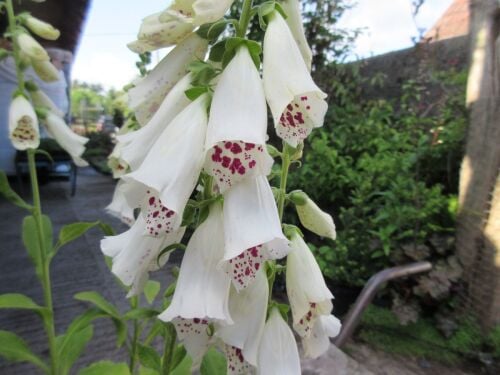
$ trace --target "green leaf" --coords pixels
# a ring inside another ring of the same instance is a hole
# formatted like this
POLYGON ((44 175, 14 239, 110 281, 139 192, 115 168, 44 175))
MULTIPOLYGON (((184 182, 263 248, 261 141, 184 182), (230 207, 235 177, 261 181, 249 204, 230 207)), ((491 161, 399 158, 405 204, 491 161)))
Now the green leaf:
POLYGON ((185 91, 185 95, 192 101, 196 100, 197 98, 207 92, 208 92, 208 88, 206 87, 194 87, 185 91))
POLYGON ((64 335, 57 337, 56 342, 56 346, 58 347, 59 357, 59 373, 63 375, 68 374, 72 366, 76 360, 80 357, 88 343, 91 339, 93 335, 93 325, 88 325, 87 327, 80 330, 71 335, 71 337, 67 341, 67 345, 60 349, 59 348, 65 340, 64 335))
POLYGON ((144 289, 144 294, 149 304, 153 303, 160 290, 161 286, 162 285, 158 282, 153 280, 148 280, 144 289))
POLYGON ((215 41, 225 30, 229 21, 224 19, 221 20, 214 23, 209 27, 207 35, 207 39, 211 41, 215 41))
POLYGON ((93 364, 79 371, 77 375, 130 375, 130 372, 127 363, 114 363, 110 361, 102 361, 93 364))
POLYGON ((129 311, 123 316, 123 318, 128 320, 130 319, 134 320, 141 319, 149 319, 157 317, 160 313, 161 312, 153 309, 141 308, 137 308, 129 311))
POLYGON ((222 375, 226 374, 226 370, 227 366, 225 356, 212 347, 205 355, 203 358, 200 369, 201 375, 222 375))
POLYGON ((184 346, 182 345, 178 345, 175 349, 174 353, 172 357, 172 362, 170 368, 172 369, 176 369, 181 363, 185 358, 187 354, 187 352, 184 346))
MULTIPOLYGON (((40 251, 38 231, 35 219, 33 216, 28 216, 24 218, 22 226, 22 237, 24 245, 26 248, 31 259, 35 266, 37 276, 41 279, 42 275, 42 266, 40 257, 41 251, 40 251)), ((49 254, 52 249, 52 225, 50 219, 44 215, 42 216, 43 238, 46 250, 49 254)))
POLYGON ((187 354, 182 360, 175 368, 175 369, 171 371, 171 375, 192 375, 191 369, 192 365, 192 359, 187 354))
POLYGON ((161 359, 159 355, 153 348, 139 344, 138 347, 138 355, 141 365, 148 368, 155 369, 153 370, 161 371, 161 359))
POLYGON ((18 362, 29 362, 37 366, 45 372, 48 373, 49 369, 47 365, 40 358, 34 354, 32 352, 24 341, 18 336, 10 332, 4 331, 0 331, 0 357, 3 357, 9 361, 18 362))
POLYGON ((54 163, 54 161, 52 157, 47 151, 40 149, 36 149, 35 152, 35 154, 39 154, 44 156, 52 163, 54 163))
POLYGON ((113 236, 116 234, 113 228, 108 224, 101 222, 99 222, 99 227, 106 237, 107 236, 113 236))
POLYGON ((7 50, 3 48, 0 48, 0 61, 1 61, 10 55, 10 52, 7 50))
POLYGON ((260 44, 254 41, 247 40, 246 43, 247 46, 251 57, 258 70, 260 67, 261 60, 260 56, 262 51, 260 44))
POLYGON ((223 41, 218 42, 211 47, 209 56, 209 60, 213 61, 214 62, 221 62, 223 58, 225 51, 226 40, 221 40, 223 41))
POLYGON ((25 209, 30 211, 34 208, 27 203, 11 188, 6 175, 3 171, 0 171, 0 195, 4 196, 4 198, 13 204, 17 206, 25 209))
POLYGON ((20 294, 4 294, 0 296, 0 309, 26 309, 31 310, 38 313, 42 316, 46 316, 50 312, 46 308, 38 305, 30 298, 24 295, 20 294))
POLYGON ((169 285, 164 294, 164 297, 167 298, 171 297, 174 294, 176 286, 176 282, 173 282, 173 283, 169 285))
POLYGON ((101 223, 98 221, 94 222, 81 222, 69 224, 62 227, 59 233, 58 241, 56 245, 55 250, 56 251, 61 247, 70 242, 75 240, 80 237, 89 230, 99 225, 101 223))
POLYGON ((107 314, 112 317, 119 318, 120 315, 116 307, 110 303, 101 295, 97 292, 93 291, 88 291, 86 292, 82 292, 75 294, 74 298, 81 301, 89 302, 93 304, 101 310, 107 314))
POLYGON ((258 14, 263 17, 269 14, 275 10, 276 2, 274 1, 267 1, 263 3, 258 7, 258 14))

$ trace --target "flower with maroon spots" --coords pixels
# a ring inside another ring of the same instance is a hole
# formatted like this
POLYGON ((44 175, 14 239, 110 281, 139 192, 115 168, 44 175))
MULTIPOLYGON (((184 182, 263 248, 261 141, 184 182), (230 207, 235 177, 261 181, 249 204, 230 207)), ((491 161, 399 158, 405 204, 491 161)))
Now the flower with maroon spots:
POLYGON ((258 375, 274 375, 278 374, 289 375, 300 375, 301 371, 300 360, 296 341, 293 333, 277 308, 273 308, 265 325, 263 334, 259 348, 258 361, 258 375))
POLYGON ((71 156, 74 163, 80 167, 88 166, 88 163, 81 157, 85 151, 85 144, 90 140, 87 138, 79 135, 73 132, 63 119, 53 113, 49 112, 44 122, 45 127, 49 135, 56 140, 59 145, 71 156))
POLYGON ((142 126, 146 125, 154 114, 158 109, 166 96, 178 81, 187 74, 187 66, 193 61, 197 59, 203 59, 207 50, 207 40, 200 38, 198 35, 194 34, 185 39, 174 48, 168 55, 164 57, 156 67, 145 77, 136 82, 134 87, 128 91, 129 102, 129 106, 134 112, 137 120, 142 126))
POLYGON ((267 110, 261 78, 254 64, 246 46, 241 46, 222 74, 215 90, 211 106, 206 143, 207 154, 204 168, 206 172, 214 177, 220 191, 223 192, 235 185, 240 181, 260 175, 266 175, 270 173, 273 162, 266 149, 267 110))
POLYGON ((278 212, 273 194, 267 178, 262 175, 255 178, 250 178, 236 185, 224 194, 224 226, 225 248, 224 257, 221 267, 231 278, 236 289, 241 290, 248 286, 254 279, 257 272, 267 260, 284 258, 290 250, 289 243, 282 231, 278 212))
POLYGON ((304 339, 310 338, 319 319, 323 316, 330 316, 333 308, 332 300, 333 296, 326 284, 320 269, 311 251, 300 235, 295 230, 291 235, 291 240, 292 252, 287 256, 286 285, 287 293, 292 312, 293 320, 293 326, 296 332, 304 339))
POLYGON ((148 123, 138 130, 117 136, 118 144, 121 144, 120 159, 125 165, 129 166, 132 170, 136 170, 142 163, 147 154, 147 151, 151 149, 157 139, 176 116, 192 102, 185 96, 185 91, 191 87, 191 81, 192 77, 189 73, 177 83, 167 95, 158 109, 154 114, 148 123))
POLYGON ((131 287, 127 298, 141 293, 149 277, 149 272, 157 270, 167 262, 169 254, 165 254, 160 260, 159 265, 157 259, 162 249, 172 244, 180 242, 184 234, 184 227, 168 235, 160 238, 146 237, 142 236, 146 223, 140 215, 134 224, 128 231, 116 236, 105 237, 101 242, 101 249, 104 254, 112 258, 112 271, 120 280, 125 285, 131 287))
POLYGON ((130 226, 134 225, 135 219, 134 214, 134 210, 128 203, 125 197, 125 192, 128 187, 128 184, 120 180, 117 184, 113 196, 112 201, 106 208, 106 212, 111 215, 119 219, 124 223, 130 226))
POLYGON ((38 119, 31 104, 24 96, 21 95, 14 98, 10 104, 9 113, 9 137, 14 147, 18 150, 34 149, 38 147, 40 142, 38 119))
POLYGON ((172 318, 172 323, 174 324, 178 337, 182 342, 193 362, 192 367, 195 368, 201 364, 202 359, 208 348, 210 343, 209 328, 210 321, 208 319, 196 318, 190 318, 188 319, 180 317, 172 318))
POLYGON ((271 109, 277 134, 292 147, 296 147, 300 143, 309 135, 313 128, 322 127, 327 109, 326 96, 313 81, 295 40, 287 24, 281 15, 276 11, 270 14, 268 27, 265 34, 264 45, 263 78, 266 98, 271 109))
POLYGON ((265 323, 268 303, 269 291, 269 287, 265 272, 262 268, 257 274, 255 281, 245 289, 239 292, 234 288, 231 289, 229 300, 229 310, 234 323, 235 324, 216 327, 215 336, 224 342, 224 346, 228 355, 228 374, 239 374, 238 369, 243 369, 247 370, 252 367, 256 367, 258 363, 258 349, 263 332, 265 323))
POLYGON ((141 207, 141 214, 146 222, 146 235, 158 237, 175 231, 181 224, 184 209, 197 183, 201 170, 204 158, 204 153, 203 149, 207 123, 207 116, 208 96, 204 94, 198 98, 184 109, 171 123, 158 138, 138 169, 129 174, 123 176, 123 180, 131 184, 131 188, 126 191, 127 200, 132 207, 141 207))
POLYGON ((335 337, 340 333, 341 325, 339 319, 332 315, 320 315, 316 321, 309 336, 302 338, 302 343, 306 357, 313 358, 317 358, 326 352, 330 346, 330 338, 335 337))
POLYGON ((228 303, 231 280, 225 273, 220 271, 217 266, 223 256, 224 244, 222 209, 218 202, 211 206, 208 218, 196 229, 189 242, 182 261, 174 295, 170 305, 159 317, 162 321, 172 321, 176 318, 193 319, 204 319, 232 324, 228 303))

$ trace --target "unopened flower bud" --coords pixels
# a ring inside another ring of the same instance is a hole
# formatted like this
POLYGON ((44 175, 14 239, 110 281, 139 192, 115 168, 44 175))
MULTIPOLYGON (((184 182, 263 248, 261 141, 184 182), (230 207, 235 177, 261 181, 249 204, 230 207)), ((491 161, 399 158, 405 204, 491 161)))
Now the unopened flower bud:
POLYGON ((59 72, 57 68, 49 61, 41 61, 33 59, 31 61, 32 66, 36 73, 43 81, 48 82, 53 82, 59 80, 59 72))
POLYGON ((331 216, 323 211, 304 193, 299 191, 300 192, 295 192, 290 195, 291 200, 295 203, 297 212, 302 225, 306 228, 322 237, 327 237, 333 240, 336 238, 336 232, 335 225, 331 216))
POLYGON ((42 61, 49 61, 49 56, 47 52, 32 36, 27 33, 22 33, 17 36, 17 42, 21 51, 25 53, 27 56, 33 60, 42 61))
POLYGON ((60 35, 60 31, 52 26, 52 25, 37 18, 30 16, 26 17, 24 22, 27 27, 34 33, 40 37, 49 40, 54 40, 58 39, 60 35))

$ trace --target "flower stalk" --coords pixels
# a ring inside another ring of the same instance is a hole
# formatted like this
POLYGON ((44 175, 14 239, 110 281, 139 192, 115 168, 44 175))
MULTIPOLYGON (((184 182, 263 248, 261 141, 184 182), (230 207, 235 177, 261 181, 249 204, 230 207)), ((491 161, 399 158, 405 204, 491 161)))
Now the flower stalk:
POLYGON ((252 0, 244 0, 242 11, 239 22, 239 25, 237 33, 237 37, 244 38, 246 34, 251 18, 252 0))

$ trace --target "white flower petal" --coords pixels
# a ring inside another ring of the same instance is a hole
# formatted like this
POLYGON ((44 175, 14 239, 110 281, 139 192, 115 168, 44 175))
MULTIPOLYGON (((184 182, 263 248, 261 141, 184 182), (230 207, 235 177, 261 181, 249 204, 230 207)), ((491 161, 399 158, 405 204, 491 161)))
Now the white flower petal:
POLYGON ((331 337, 335 337, 340 333, 341 325, 340 321, 334 315, 327 315, 325 316, 320 316, 316 321, 309 337, 303 338, 302 342, 305 353, 306 356, 310 358, 317 358, 325 353, 331 345, 330 340, 331 337))
POLYGON ((291 31, 308 69, 311 70, 312 58, 312 52, 308 44, 305 34, 304 30, 300 4, 299 0, 285 0, 280 3, 287 16, 286 21, 291 31))
POLYGON ((141 206, 141 214, 146 218, 148 226, 148 234, 156 236, 176 229, 180 224, 185 206, 196 185, 202 166, 204 157, 203 146, 206 131, 208 99, 207 95, 202 95, 182 111, 163 132, 157 140, 138 169, 130 174, 125 175, 123 179, 130 182, 134 187, 127 192, 127 199, 132 207, 141 206), (162 227, 158 227, 161 223, 162 227))
POLYGON ((335 225, 331 216, 319 208, 316 203, 306 196, 306 202, 302 205, 296 205, 296 208, 301 224, 306 228, 320 236, 329 238, 335 241, 336 235, 336 230, 335 225))
POLYGON ((197 25, 201 25, 207 23, 212 23, 217 21, 223 17, 230 7, 234 0, 196 0, 192 6, 194 13, 194 23, 197 25))
POLYGON ((17 96, 12 101, 9 108, 9 137, 15 149, 20 150, 33 149, 38 147, 40 142, 38 119, 34 110, 30 102, 24 96, 17 96))
POLYGON ((168 93, 177 82, 186 74, 188 64, 196 59, 203 59, 206 53, 208 42, 195 34, 192 34, 180 43, 145 77, 138 82, 135 87, 128 91, 130 108, 134 111, 139 124, 144 125, 148 122, 159 107, 168 93))
POLYGON ((263 335, 259 349, 258 368, 257 375, 301 375, 300 360, 296 342, 293 333, 276 308, 274 308, 265 326, 263 335))
POLYGON ((171 321, 178 317, 189 319, 199 318, 216 320, 232 324, 232 320, 229 312, 228 301, 231 281, 227 275, 216 268, 223 256, 224 242, 222 211, 219 204, 215 204, 211 207, 209 217, 196 229, 189 242, 181 265, 180 272, 177 282, 175 292, 170 305, 159 317, 162 321, 171 321))
POLYGON ((123 160, 122 156, 122 152, 124 145, 122 142, 118 141, 115 146, 112 152, 108 157, 108 167, 112 170, 113 178, 117 179, 121 177, 130 172, 130 168, 128 164, 123 160))
MULTIPOLYGON (((257 367, 258 350, 265 323, 267 310, 269 291, 269 287, 265 273, 263 269, 257 273, 255 281, 249 287, 238 293, 234 287, 231 291, 229 299, 229 310, 234 323, 235 324, 222 326, 216 329, 215 335, 225 342, 228 346, 241 349, 241 353, 245 361, 257 367)), ((236 351, 232 350, 233 354, 238 354, 236 351)), ((241 365, 241 357, 239 361, 241 365)))
POLYGON ((273 162, 266 149, 267 109, 261 79, 246 47, 241 47, 223 72, 216 88, 211 106, 209 124, 207 134, 206 147, 208 151, 205 170, 214 177, 222 192, 242 180, 257 175, 269 175, 273 162))
POLYGON ((124 285, 133 287, 129 296, 141 292, 149 271, 157 269, 157 258, 161 250, 174 243, 179 243, 184 233, 184 227, 171 235, 160 238, 144 237, 140 234, 144 231, 145 221, 139 216, 134 225, 127 231, 117 236, 107 237, 101 241, 101 249, 104 254, 113 258, 112 272, 119 278, 124 285))
POLYGON ((322 126, 327 109, 326 96, 313 81, 292 34, 285 21, 278 12, 274 12, 270 18, 264 41, 264 54, 263 71, 264 85, 267 101, 271 109, 278 135, 293 147, 304 140, 310 133, 313 128, 322 126))
POLYGON ((266 177, 260 176, 254 178, 250 178, 238 184, 224 194, 224 209, 225 247, 224 260, 221 266, 232 278, 234 286, 239 290, 245 288, 254 278, 257 272, 266 260, 284 257, 289 252, 288 242, 282 232, 278 212, 273 194, 266 177), (279 248, 278 243, 283 243, 279 248), (286 248, 283 252, 281 248, 286 248))
POLYGON ((120 180, 117 184, 113 196, 112 201, 106 208, 106 212, 115 217, 119 219, 124 223, 130 226, 134 224, 135 220, 134 214, 134 210, 128 203, 125 197, 125 192, 127 188, 127 184, 123 181, 120 180))
POLYGON ((287 256, 286 283, 287 292, 292 311, 294 328, 299 335, 303 337, 309 336, 316 320, 321 315, 329 315, 333 307, 331 300, 333 296, 327 286, 320 269, 312 253, 307 245, 299 234, 294 233, 291 240, 293 251, 287 256))
POLYGON ((227 363, 227 375, 250 375, 255 374, 255 369, 246 359, 241 349, 240 348, 228 345, 224 345, 224 352, 226 357, 227 363))
POLYGON ((48 132, 57 142, 72 158, 75 164, 80 167, 88 166, 87 162, 81 158, 85 150, 85 144, 90 140, 87 138, 79 135, 73 132, 65 122, 61 118, 54 114, 49 112, 46 119, 45 124, 48 132))
POLYGON ((33 104, 38 107, 43 107, 49 110, 49 111, 62 118, 64 117, 64 114, 46 94, 41 90, 37 89, 38 90, 32 91, 31 90, 30 94, 33 104))
POLYGON ((182 342, 188 353, 193 361, 192 367, 195 368, 201 363, 203 357, 209 346, 210 338, 208 334, 208 326, 210 322, 209 320, 200 318, 188 319, 177 317, 172 320, 179 338, 182 342))
POLYGON ((161 105, 146 125, 137 131, 118 136, 118 141, 123 144, 121 151, 121 158, 132 170, 136 170, 141 164, 146 156, 148 151, 163 131, 176 116, 192 102, 185 96, 185 91, 191 87, 191 74, 188 74, 175 85, 165 98, 161 105))

